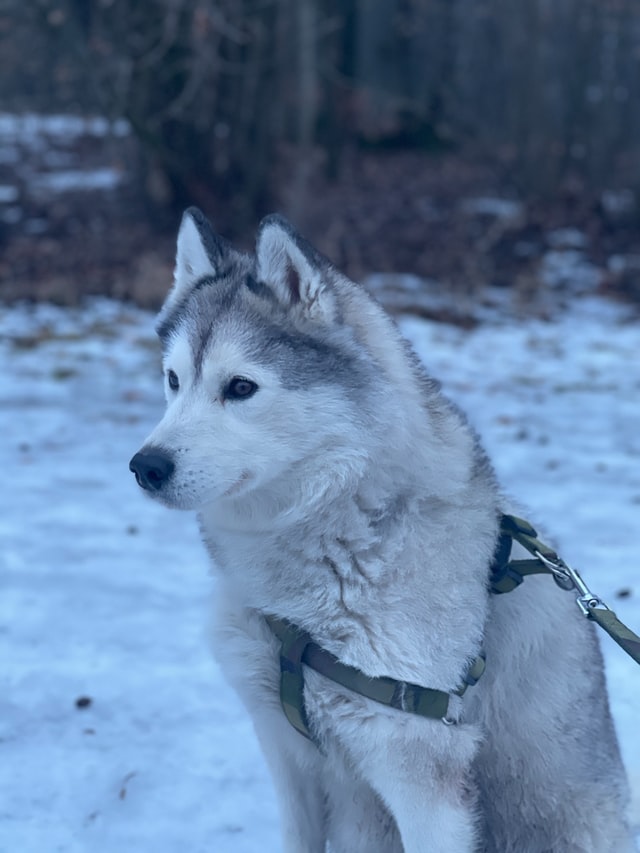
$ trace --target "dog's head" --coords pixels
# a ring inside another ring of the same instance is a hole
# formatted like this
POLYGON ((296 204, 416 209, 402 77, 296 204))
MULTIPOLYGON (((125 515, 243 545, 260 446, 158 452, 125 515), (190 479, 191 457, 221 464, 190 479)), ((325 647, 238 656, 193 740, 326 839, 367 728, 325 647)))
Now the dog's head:
POLYGON ((172 507, 196 510, 217 502, 239 501, 254 492, 286 504, 286 489, 297 482, 297 500, 306 481, 314 492, 347 482, 364 463, 365 431, 370 435, 372 417, 379 403, 376 364, 351 323, 343 321, 344 307, 355 287, 278 216, 267 217, 260 227, 254 256, 240 253, 215 234, 201 212, 192 208, 184 214, 178 237, 174 283, 158 318, 157 330, 162 343, 166 413, 129 465, 142 489, 172 507))

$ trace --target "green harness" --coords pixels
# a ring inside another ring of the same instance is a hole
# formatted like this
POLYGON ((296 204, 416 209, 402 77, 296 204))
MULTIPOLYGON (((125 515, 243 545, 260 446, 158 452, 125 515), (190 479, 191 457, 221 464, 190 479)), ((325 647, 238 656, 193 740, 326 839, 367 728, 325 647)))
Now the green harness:
MULTIPOLYGON (((450 693, 387 677, 369 677, 356 668, 345 664, 313 641, 310 635, 292 623, 273 616, 266 616, 267 623, 280 642, 280 696, 284 713, 293 727, 307 738, 313 740, 308 723, 304 699, 304 664, 331 680, 359 694, 389 707, 441 721, 448 725, 456 722, 448 717, 450 693)), ((640 665, 640 638, 624 625, 604 603, 590 591, 578 573, 559 558, 555 551, 538 539, 536 530, 525 520, 509 515, 502 515, 497 549, 490 569, 489 582, 491 592, 498 594, 510 593, 530 574, 551 574, 561 589, 578 591, 577 603, 584 615, 598 624, 640 665), (533 555, 532 559, 510 559, 512 545, 515 540, 533 555)), ((473 662, 463 679, 463 683, 452 693, 461 697, 468 687, 475 685, 485 670, 485 659, 482 653, 473 662)))
MULTIPOLYGON (((441 719, 447 724, 453 723, 447 716, 450 693, 387 677, 369 677, 357 668, 342 663, 332 654, 313 642, 310 635, 291 623, 267 615, 267 621, 272 631, 281 642, 280 655, 280 697, 284 712, 291 725, 308 738, 313 739, 310 733, 304 701, 304 683, 303 664, 311 668, 335 682, 361 695, 387 706, 428 718, 441 719)), ((468 687, 476 683, 486 668, 484 655, 477 657, 463 679, 463 684, 454 691, 454 695, 462 696, 468 687)))

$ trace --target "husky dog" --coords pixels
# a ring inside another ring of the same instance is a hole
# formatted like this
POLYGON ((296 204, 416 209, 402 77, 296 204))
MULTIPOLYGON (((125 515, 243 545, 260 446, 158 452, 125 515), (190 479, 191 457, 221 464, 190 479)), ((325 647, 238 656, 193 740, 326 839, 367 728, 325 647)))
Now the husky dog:
POLYGON ((626 783, 609 711, 600 653, 592 627, 581 617, 571 596, 560 592, 548 577, 534 577, 508 596, 491 596, 487 582, 505 501, 473 431, 418 363, 391 320, 361 287, 346 278, 277 215, 262 221, 254 256, 238 252, 215 234, 198 209, 188 210, 180 227, 174 282, 156 326, 162 345, 167 412, 130 464, 140 485, 168 507, 198 511, 203 536, 217 574, 216 645, 218 659, 251 715, 279 797, 285 850, 291 853, 621 853, 634 849, 625 820, 626 783), (304 630, 323 649, 370 678, 384 676, 451 693, 447 724, 373 701, 304 666, 304 703, 313 741, 291 727, 279 701, 280 645, 266 617, 285 619, 304 630), (483 649, 486 653, 486 674, 462 696, 455 695, 470 662, 483 649))

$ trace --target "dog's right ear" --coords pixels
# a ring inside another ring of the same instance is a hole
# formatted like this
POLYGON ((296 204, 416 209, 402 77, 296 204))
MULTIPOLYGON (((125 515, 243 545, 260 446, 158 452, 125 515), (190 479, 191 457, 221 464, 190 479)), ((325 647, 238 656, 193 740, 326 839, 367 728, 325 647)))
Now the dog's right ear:
POLYGON ((214 232, 209 221, 197 207, 190 207, 184 212, 178 234, 176 258, 173 285, 165 301, 158 319, 158 326, 162 325, 176 304, 202 279, 218 275, 223 267, 229 248, 225 241, 214 232))
POLYGON ((174 284, 179 287, 215 273, 215 267, 219 253, 218 241, 208 220, 198 208, 190 207, 184 212, 178 234, 177 243, 176 263, 174 275, 174 284))

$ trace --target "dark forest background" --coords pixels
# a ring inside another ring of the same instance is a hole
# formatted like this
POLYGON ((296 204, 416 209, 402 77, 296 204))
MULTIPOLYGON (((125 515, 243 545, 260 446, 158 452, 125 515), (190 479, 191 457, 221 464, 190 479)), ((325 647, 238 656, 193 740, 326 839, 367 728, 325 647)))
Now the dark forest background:
POLYGON ((436 281, 453 293, 468 294, 487 284, 518 289, 525 299, 545 285, 540 266, 549 247, 581 253, 598 273, 599 288, 623 298, 640 298, 640 4, 635 0, 204 0, 3 0, 0 10, 0 110, 9 136, 0 142, 0 298, 37 297, 72 303, 85 293, 106 293, 155 306, 168 286, 175 230, 183 207, 199 204, 223 234, 248 248, 261 216, 279 209, 354 278, 373 272, 411 272, 436 281), (71 141, 42 129, 37 143, 10 122, 11 115, 102 116, 109 122, 103 135, 76 134, 71 141), (80 170, 109 165, 120 177, 116 186, 98 190, 79 187, 63 189, 41 178, 62 165, 80 170))

